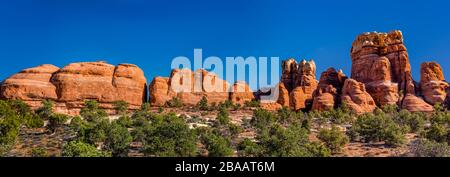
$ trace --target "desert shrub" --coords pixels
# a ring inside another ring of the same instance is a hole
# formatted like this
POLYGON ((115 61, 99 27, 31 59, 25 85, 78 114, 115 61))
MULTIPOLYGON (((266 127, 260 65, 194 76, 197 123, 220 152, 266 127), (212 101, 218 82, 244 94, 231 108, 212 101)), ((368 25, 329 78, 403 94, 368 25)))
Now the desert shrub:
POLYGON ((389 113, 393 114, 398 112, 399 108, 398 105, 394 104, 390 105, 389 104, 382 106, 382 108, 381 108, 384 113, 389 113))
POLYGON ((250 122, 252 126, 253 126, 259 129, 264 129, 268 127, 269 127, 276 122, 276 116, 270 112, 266 110, 262 109, 258 109, 253 111, 253 116, 250 122))
POLYGON ((51 131, 54 132, 57 130, 55 129, 63 125, 69 118, 68 116, 64 114, 59 114, 56 113, 52 114, 49 118, 49 124, 48 126, 51 131))
POLYGON ((29 106, 24 102, 20 100, 10 100, 9 103, 11 107, 19 116, 23 116, 28 114, 32 114, 33 112, 29 106))
POLYGON ((207 96, 203 96, 201 100, 197 103, 196 108, 200 110, 205 111, 209 110, 208 101, 206 97, 207 96))
POLYGON ((419 139, 412 143, 410 147, 410 153, 415 157, 450 157, 450 148, 447 143, 437 143, 439 142, 432 141, 425 139, 419 139))
POLYGON ((81 109, 80 114, 85 120, 93 122, 100 121, 101 121, 101 119, 105 118, 108 116, 106 112, 102 109, 100 109, 98 104, 96 100, 86 100, 85 103, 85 107, 84 107, 81 109))
POLYGON ((444 143, 444 142, 448 142, 448 135, 449 133, 447 127, 444 125, 436 123, 433 123, 429 129, 426 133, 426 138, 430 140, 435 140, 433 141, 444 143))
POLYGON ((128 151, 129 146, 133 139, 127 128, 123 125, 122 125, 118 120, 111 123, 106 132, 106 136, 104 144, 105 145, 105 149, 111 152, 113 156, 126 156, 128 151))
POLYGON ((79 141, 72 141, 63 145, 62 150, 61 156, 66 157, 110 157, 111 155, 111 153, 98 150, 93 146, 89 144, 84 143, 79 141))
POLYGON ((47 120, 53 113, 53 107, 54 103, 50 100, 43 100, 42 102, 42 106, 35 111, 42 119, 47 120))
POLYGON ((358 117, 356 121, 352 126, 349 132, 353 140, 358 138, 362 138, 366 142, 375 142, 384 141, 386 145, 397 146, 402 145, 405 141, 404 133, 404 129, 393 121, 391 118, 383 114, 379 115, 369 114, 365 114, 358 117))
POLYGON ((18 135, 20 126, 21 125, 21 121, 18 115, 12 108, 8 101, 0 100, 0 155, 1 157, 4 153, 8 152, 14 143, 18 135))
POLYGON ((124 101, 116 101, 114 102, 113 103, 114 108, 116 111, 116 113, 122 115, 127 114, 127 112, 129 108, 129 103, 124 101))
POLYGON ((307 152, 305 156, 310 157, 330 157, 332 154, 330 149, 321 143, 315 142, 311 142, 305 145, 307 152))
POLYGON ((325 123, 329 121, 332 123, 336 124, 351 123, 353 120, 354 115, 352 115, 350 111, 345 106, 336 109, 332 109, 327 111, 317 112, 312 114, 316 114, 321 124, 325 123))
POLYGON ((70 122, 69 127, 76 132, 78 132, 82 129, 86 129, 89 125, 87 124, 89 123, 84 120, 80 118, 82 117, 76 116, 72 118, 70 122))
POLYGON ((425 122, 426 118, 424 114, 422 113, 410 113, 410 112, 406 110, 402 110, 399 112, 394 114, 392 117, 395 122, 401 126, 405 127, 409 132, 415 133, 419 133, 423 131, 425 126, 425 122))
POLYGON ((97 120, 97 122, 88 122, 88 126, 85 128, 81 129, 78 133, 78 137, 81 141, 94 145, 100 142, 104 142, 107 137, 107 132, 110 125, 109 121, 105 119, 101 119, 103 120, 97 120))
POLYGON ((280 108, 282 109, 277 110, 278 121, 283 124, 288 124, 295 121, 296 117, 296 115, 292 110, 291 112, 290 108, 284 106, 284 107, 280 108))
POLYGON ((26 127, 31 128, 39 128, 44 126, 44 120, 39 117, 38 115, 30 113, 31 114, 25 114, 23 118, 25 122, 24 122, 26 126, 26 127))
POLYGON ((230 100, 226 100, 226 101, 219 103, 218 107, 219 111, 221 109, 229 109, 233 107, 234 107, 234 105, 232 101, 230 100))
POLYGON ((225 126, 231 123, 230 122, 229 112, 226 108, 222 107, 221 107, 218 114, 217 115, 215 123, 215 127, 224 126, 225 126))
POLYGON ((238 125, 231 123, 229 124, 228 125, 228 129, 230 133, 230 134, 232 137, 236 137, 241 133, 243 132, 243 129, 238 125))
POLYGON ((117 119, 116 122, 122 126, 127 128, 131 128, 133 124, 133 123, 132 119, 128 116, 124 115, 126 116, 122 116, 117 119))
POLYGON ((247 138, 244 139, 244 140, 240 142, 237 146, 238 156, 241 157, 256 157, 262 154, 261 152, 261 148, 258 144, 247 138))
POLYGON ((46 150, 42 148, 33 148, 31 151, 31 156, 34 157, 47 157, 48 155, 46 150))
POLYGON ((259 108, 261 104, 259 100, 253 100, 249 101, 246 101, 244 104, 245 107, 252 108, 259 108))
POLYGON ((162 107, 158 107, 158 113, 163 113, 164 112, 164 108, 162 107))
POLYGON ((179 98, 177 97, 173 97, 172 99, 166 102, 166 106, 174 108, 179 108, 183 106, 183 104, 179 98))
POLYGON ((331 126, 333 127, 329 130, 330 129, 323 129, 319 132, 318 137, 321 141, 323 141, 328 148, 333 152, 340 152, 343 147, 349 142, 349 138, 341 131, 335 126, 331 126))
POLYGON ((302 128, 298 125, 292 125, 286 128, 276 124, 258 134, 256 139, 258 144, 261 148, 261 154, 258 156, 281 157, 316 157, 329 156, 329 153, 324 153, 322 152, 329 151, 329 149, 323 146, 309 142, 308 135, 308 131, 302 128))
POLYGON ((144 134, 144 148, 143 153, 160 157, 179 157, 196 156, 197 152, 196 139, 195 132, 189 128, 184 119, 177 116, 169 113, 170 114, 165 114, 160 117, 154 117, 149 125, 145 127, 144 134))
POLYGON ((208 156, 211 157, 227 157, 232 155, 233 153, 233 149, 231 145, 230 139, 227 138, 223 136, 217 134, 211 131, 206 130, 200 133, 200 139, 201 141, 205 146, 208 151, 208 156))

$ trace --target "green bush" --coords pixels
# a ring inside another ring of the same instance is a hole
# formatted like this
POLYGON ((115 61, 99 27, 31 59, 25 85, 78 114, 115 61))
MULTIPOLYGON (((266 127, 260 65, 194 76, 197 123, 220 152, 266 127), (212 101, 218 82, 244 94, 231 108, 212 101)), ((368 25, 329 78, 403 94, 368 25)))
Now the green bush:
POLYGON ((104 144, 105 145, 105 149, 111 152, 113 156, 126 156, 128 151, 129 146, 133 139, 127 128, 118 121, 113 121, 115 122, 112 122, 106 133, 106 136, 104 144))
POLYGON ((261 149, 259 156, 280 157, 316 157, 329 156, 329 153, 324 152, 330 152, 330 150, 324 146, 309 142, 308 135, 308 131, 302 128, 298 125, 292 125, 286 128, 276 124, 269 128, 265 129, 259 134, 258 134, 256 139, 261 149))
POLYGON ((57 128, 63 125, 69 118, 68 116, 64 114, 59 114, 56 113, 52 114, 49 118, 49 126, 48 124, 49 129, 53 132, 55 132, 56 128, 57 128))
POLYGON ((80 112, 80 115, 86 120, 92 122, 101 121, 101 119, 105 118, 108 116, 106 112, 102 109, 100 109, 98 104, 96 100, 86 100, 85 103, 85 107, 82 108, 80 112))
POLYGON ((39 128, 44 126, 44 120, 41 119, 38 115, 34 114, 29 113, 31 114, 27 114, 22 118, 24 118, 25 124, 28 128, 39 128))
POLYGON ((122 101, 117 101, 113 102, 114 109, 116 110, 116 113, 122 115, 127 114, 127 112, 129 108, 129 103, 121 100, 122 101))
POLYGON ((262 153, 261 147, 256 143, 251 140, 247 138, 244 139, 244 140, 240 142, 237 146, 238 156, 241 157, 257 157, 261 155, 262 153))
POLYGON ((120 116, 122 117, 118 117, 120 118, 115 121, 122 126, 127 128, 131 128, 133 124, 133 122, 131 118, 127 116, 120 116))
POLYGON ((333 127, 329 130, 327 129, 322 129, 319 133, 317 138, 324 142, 327 147, 333 152, 336 153, 336 152, 340 152, 343 147, 349 142, 349 138, 335 126, 331 126, 333 127))
POLYGON ((0 100, 0 157, 4 154, 9 151, 13 144, 14 144, 19 132, 20 124, 21 126, 21 121, 17 114, 12 108, 9 102, 8 101, 0 100))
POLYGON ((89 144, 84 143, 79 141, 72 141, 63 145, 62 150, 61 156, 66 157, 111 157, 111 153, 98 150, 93 146, 89 144))
POLYGON ((444 143, 444 142, 448 142, 448 137, 449 133, 447 127, 444 125, 435 123, 433 124, 432 124, 428 131, 426 133, 426 138, 430 140, 435 140, 433 141, 444 143))
POLYGON ((181 157, 196 156, 197 152, 196 139, 195 132, 189 128, 184 119, 181 118, 172 114, 166 114, 161 117, 154 117, 149 125, 145 128, 144 133, 144 153, 150 155, 161 157, 181 157))
POLYGON ((227 157, 233 155, 233 149, 231 146, 230 140, 224 137, 208 131, 205 131, 207 132, 201 134, 200 137, 201 141, 205 146, 208 151, 208 156, 211 157, 227 157))
POLYGON ((250 122, 252 126, 253 126, 259 129, 264 129, 271 126, 276 122, 276 116, 270 112, 266 110, 262 109, 258 109, 254 111, 253 112, 253 116, 250 122))
POLYGON ((384 114, 377 115, 371 114, 365 114, 358 117, 356 121, 352 126, 349 132, 353 140, 357 139, 358 137, 363 139, 366 142, 375 142, 384 141, 386 145, 395 146, 400 146, 405 142, 404 129, 393 121, 391 118, 384 114))
POLYGON ((53 113, 53 105, 54 103, 50 100, 43 100, 42 102, 42 106, 36 110, 36 114, 38 114, 42 119, 47 120, 53 113))
POLYGON ((172 99, 166 102, 166 106, 174 108, 178 108, 183 107, 183 103, 181 101, 178 97, 173 97, 172 99))
POLYGON ((250 101, 246 101, 244 104, 245 107, 254 108, 259 108, 261 104, 259 100, 254 100, 250 101))
POLYGON ((450 157, 450 148, 447 143, 438 143, 434 141, 430 141, 425 139, 419 139, 412 143, 411 147, 410 145, 410 150, 411 154, 415 157, 450 157))
POLYGON ((405 127, 409 132, 414 133, 419 133, 423 131, 425 127, 426 118, 425 114, 421 113, 410 113, 409 111, 405 110, 401 110, 400 112, 393 114, 393 116, 392 117, 395 122, 401 126, 405 127))
POLYGON ((203 96, 201 100, 197 103, 196 108, 200 110, 205 111, 209 110, 208 101, 206 97, 207 96, 203 96))
POLYGON ((42 148, 33 148, 31 151, 31 156, 34 157, 47 157, 48 155, 46 150, 42 148))

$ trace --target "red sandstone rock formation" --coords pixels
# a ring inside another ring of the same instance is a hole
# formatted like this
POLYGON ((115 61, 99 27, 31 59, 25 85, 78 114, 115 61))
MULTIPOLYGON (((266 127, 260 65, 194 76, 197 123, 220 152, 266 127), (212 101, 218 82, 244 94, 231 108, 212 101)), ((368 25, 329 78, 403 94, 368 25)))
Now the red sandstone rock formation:
POLYGON ((377 104, 381 106, 388 104, 399 104, 400 106, 409 110, 418 110, 422 108, 426 111, 429 105, 423 105, 427 103, 419 101, 422 99, 415 97, 415 86, 412 78, 410 65, 406 48, 403 42, 403 37, 401 31, 393 31, 389 33, 378 33, 376 32, 360 34, 353 43, 351 51, 352 65, 352 71, 351 78, 363 83, 366 85, 367 92, 371 95, 377 104))
POLYGON ((1 98, 10 99, 19 99, 25 101, 34 109, 40 107, 42 100, 48 99, 52 100, 56 100, 58 97, 56 93, 56 87, 50 81, 53 73, 54 73, 60 69, 56 66, 50 65, 42 65, 36 67, 23 70, 16 74, 6 79, 1 86, 0 95, 1 98))
POLYGON ((433 62, 426 62, 421 64, 421 73, 420 88, 421 94, 426 102, 432 105, 434 105, 437 103, 444 103, 445 100, 447 95, 446 91, 447 87, 449 87, 448 83, 445 81, 441 66, 437 63, 433 62))
POLYGON ((340 97, 339 96, 342 91, 342 89, 344 82, 347 78, 341 70, 337 72, 334 68, 330 68, 321 74, 321 75, 317 90, 313 94, 314 99, 312 109, 320 111, 330 110, 338 106, 340 97))
POLYGON ((364 84, 352 79, 346 79, 342 91, 341 99, 342 103, 347 105, 349 109, 358 114, 372 112, 376 107, 375 101, 373 99, 366 91, 365 86, 364 84))
POLYGON ((231 93, 230 94, 230 100, 234 103, 241 104, 239 105, 244 105, 245 103, 246 102, 254 100, 255 98, 254 94, 250 87, 246 83, 242 81, 238 81, 233 85, 233 89, 231 93))
POLYGON ((48 99, 55 101, 55 112, 70 114, 72 115, 77 114, 84 105, 84 100, 97 100, 102 108, 106 109, 111 113, 113 108, 112 103, 116 101, 125 101, 129 103, 131 109, 138 109, 146 98, 146 81, 143 71, 135 65, 127 64, 122 64, 115 66, 102 62, 84 62, 82 63, 73 63, 68 65, 61 69, 51 65, 44 65, 24 70, 16 74, 5 80, 1 87, 2 88, 0 94, 2 98, 11 99, 20 99, 24 101, 34 109, 40 106, 41 100, 48 99))
POLYGON ((248 101, 255 99, 254 95, 249 86, 244 82, 236 82, 230 89, 230 84, 219 78, 213 73, 208 72, 204 70, 198 70, 194 73, 188 69, 174 69, 171 74, 170 78, 166 78, 156 77, 149 86, 150 94, 150 104, 157 106, 163 106, 168 101, 176 97, 184 104, 191 106, 195 105, 205 96, 210 104, 223 102, 230 100, 241 105, 248 101))
POLYGON ((290 93, 289 103, 291 108, 295 110, 298 110, 310 107, 312 106, 313 98, 312 96, 318 85, 318 81, 317 81, 315 76, 316 68, 314 61, 307 61, 303 60, 297 66, 298 70, 297 75, 294 82, 295 84, 291 87, 294 88, 290 93))

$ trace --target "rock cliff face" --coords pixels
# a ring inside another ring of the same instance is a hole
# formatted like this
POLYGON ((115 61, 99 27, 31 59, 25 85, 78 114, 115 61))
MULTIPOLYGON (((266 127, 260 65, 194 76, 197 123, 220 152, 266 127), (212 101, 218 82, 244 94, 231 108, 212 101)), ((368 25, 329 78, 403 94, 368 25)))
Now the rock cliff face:
POLYGON ((353 79, 346 79, 342 91, 341 99, 342 103, 346 104, 350 110, 351 110, 358 114, 372 112, 376 107, 375 101, 373 99, 370 94, 367 93, 364 84, 357 81, 353 79))
POLYGON ((232 85, 221 79, 214 74, 203 70, 198 70, 194 72, 187 69, 174 69, 169 78, 156 77, 149 86, 150 96, 150 104, 157 106, 162 106, 174 98, 178 98, 184 105, 193 106, 197 104, 205 96, 210 104, 215 103, 217 104, 229 100, 235 103, 241 104, 241 105, 248 101, 255 99, 254 95, 249 86, 243 82, 237 82, 232 85))
POLYGON ((130 109, 135 109, 139 108, 146 98, 146 81, 143 71, 135 65, 129 64, 122 64, 115 66, 102 62, 85 62, 81 63, 73 63, 68 65, 61 69, 51 65, 42 65, 34 68, 26 69, 10 77, 2 84, 0 94, 3 99, 19 99, 24 101, 34 109, 40 107, 42 100, 48 99, 55 102, 55 112, 64 113, 73 115, 78 114, 80 110, 84 105, 84 100, 97 100, 102 108, 106 109, 112 113, 113 109, 113 102, 118 101, 125 101, 130 104, 130 109))
POLYGON ((412 78, 410 65, 407 51, 403 41, 403 34, 399 31, 393 31, 389 33, 379 33, 375 32, 360 34, 353 43, 351 51, 352 67, 351 77, 357 81, 364 83, 368 92, 373 98, 377 105, 381 106, 389 104, 396 104, 411 111, 429 111, 427 103, 420 101, 421 99, 416 97, 414 80, 412 78))
POLYGON ((420 88, 421 94, 426 102, 432 105, 434 105, 437 103, 444 103, 445 100, 447 95, 446 90, 449 86, 449 85, 445 80, 442 70, 441 66, 437 63, 433 62, 426 62, 421 64, 421 71, 420 88))
POLYGON ((313 94, 314 99, 312 109, 320 111, 330 110, 336 108, 340 102, 340 96, 339 96, 342 92, 342 88, 347 77, 345 75, 341 70, 337 72, 334 68, 330 68, 321 74, 321 75, 317 90, 313 94))
MULTIPOLYGON (((308 108, 312 107, 313 97, 313 93, 316 89, 318 85, 315 74, 316 74, 316 66, 313 60, 309 61, 303 60, 300 63, 296 64, 297 71, 296 77, 290 82, 294 84, 289 87, 293 88, 289 95, 289 104, 292 109, 297 110, 308 108)), ((282 63, 290 62, 292 60, 288 60, 282 63)))

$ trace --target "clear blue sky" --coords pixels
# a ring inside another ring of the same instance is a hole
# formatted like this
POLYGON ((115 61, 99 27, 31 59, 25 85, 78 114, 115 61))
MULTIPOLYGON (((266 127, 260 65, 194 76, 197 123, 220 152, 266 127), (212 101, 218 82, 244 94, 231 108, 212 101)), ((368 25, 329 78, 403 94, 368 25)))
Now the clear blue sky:
MULTIPOLYGON (((366 1, 326 1, 312 0, 306 1, 282 0, 189 0, 104 0, 0 0, 0 81, 14 73, 26 68, 46 63, 50 63, 60 67, 72 62, 105 60, 112 64, 125 63, 135 63, 143 69, 149 82, 155 75, 169 76, 171 59, 181 55, 192 57, 194 48, 203 48, 203 56, 213 55, 221 57, 232 56, 272 56, 303 58, 314 58, 318 66, 317 75, 329 67, 341 68, 349 75, 351 67, 350 48, 355 36, 365 31, 387 31, 398 29, 403 31, 410 57, 414 79, 419 81, 419 70, 421 62, 433 60, 439 62, 444 69, 450 68, 450 3, 446 1, 396 1, 388 0, 366 1)), ((446 70, 445 75, 450 79, 450 71, 446 70)))

